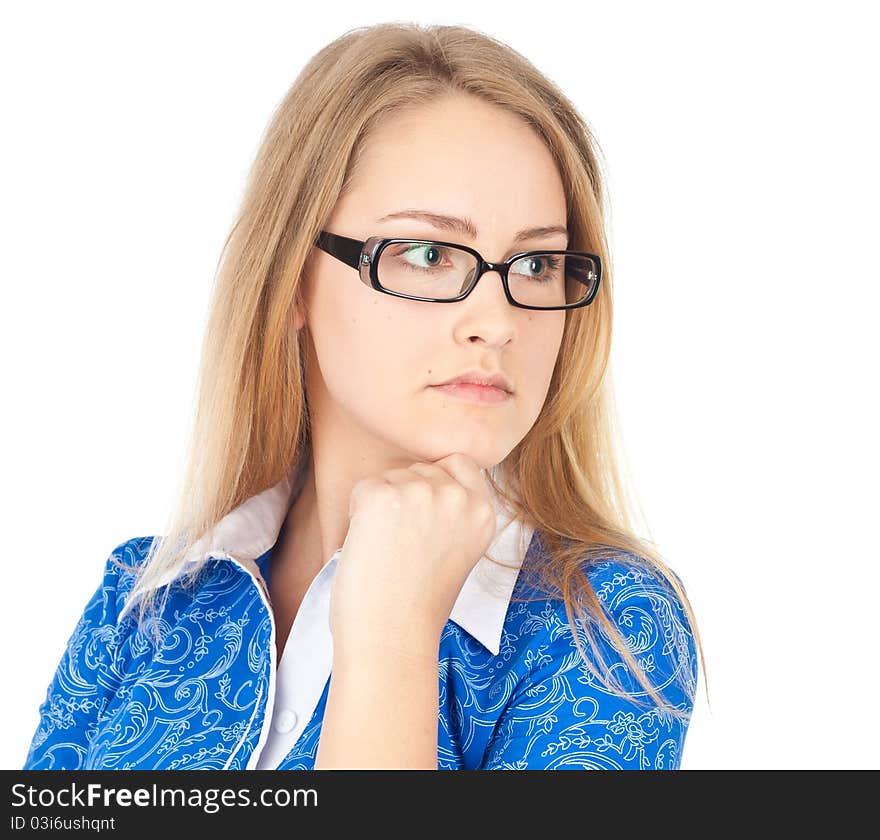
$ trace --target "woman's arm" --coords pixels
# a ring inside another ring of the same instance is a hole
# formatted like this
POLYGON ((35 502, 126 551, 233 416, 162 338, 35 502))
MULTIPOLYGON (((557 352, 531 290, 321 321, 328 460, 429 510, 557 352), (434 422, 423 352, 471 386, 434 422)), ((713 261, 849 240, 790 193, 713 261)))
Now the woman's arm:
POLYGON ((129 562, 139 556, 137 540, 131 540, 116 547, 105 562, 102 582, 88 601, 70 637, 39 710, 39 721, 23 766, 25 770, 47 769, 55 770, 88 768, 88 753, 91 741, 100 719, 122 676, 117 665, 117 652, 124 639, 116 627, 120 596, 118 589, 120 571, 115 562, 117 558, 129 562))
POLYGON ((316 760, 315 769, 378 769, 437 770, 439 691, 438 658, 440 645, 425 644, 422 652, 406 650, 383 641, 360 641, 334 651, 331 679, 316 760))
POLYGON ((359 481, 352 490, 349 512, 350 521, 331 590, 329 618, 334 650, 331 677, 315 769, 437 769, 439 720, 439 640, 465 579, 488 547, 495 533, 496 516, 488 484, 474 460, 458 452, 431 463, 416 462, 409 469, 392 469, 359 481))

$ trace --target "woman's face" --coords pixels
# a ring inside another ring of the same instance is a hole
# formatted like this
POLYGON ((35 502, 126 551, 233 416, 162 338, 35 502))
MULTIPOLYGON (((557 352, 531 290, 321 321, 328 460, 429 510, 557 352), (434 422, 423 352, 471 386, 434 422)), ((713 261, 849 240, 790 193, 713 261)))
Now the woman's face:
MULTIPOLYGON (((306 268, 307 386, 313 435, 351 457, 407 468, 414 461, 435 461, 454 452, 466 453, 484 470, 502 461, 533 426, 545 400, 564 328, 565 311, 535 311, 513 307, 507 302, 498 272, 486 272, 466 300, 442 304, 408 300, 377 292, 360 281, 357 271, 315 247, 306 268), (479 403, 458 398, 431 387, 473 369, 504 374, 512 385, 513 396, 500 403, 479 403)), ((434 239, 468 245, 493 262, 525 250, 567 248, 567 234, 559 232, 519 242, 514 237, 523 228, 566 224, 566 201, 562 182, 550 152, 529 126, 507 112, 469 96, 459 95, 393 116, 375 129, 363 147, 355 178, 325 226, 328 232, 361 240, 376 236, 434 239), (471 221, 477 236, 411 218, 382 218, 414 209, 471 221)))

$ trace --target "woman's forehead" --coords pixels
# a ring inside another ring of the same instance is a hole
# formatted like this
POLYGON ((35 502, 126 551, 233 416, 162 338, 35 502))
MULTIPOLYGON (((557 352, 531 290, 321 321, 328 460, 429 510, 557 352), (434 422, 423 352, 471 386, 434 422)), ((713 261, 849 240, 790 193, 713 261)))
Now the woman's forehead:
POLYGON ((361 140, 360 157, 372 167, 381 168, 386 175, 391 171, 414 165, 427 174, 449 173, 450 168, 474 169, 481 168, 490 174, 496 171, 507 177, 522 177, 522 170, 510 170, 510 164, 515 163, 530 170, 556 170, 553 155, 536 131, 520 117, 500 107, 469 96, 451 98, 393 113, 379 123, 361 140))
POLYGON ((510 226, 564 225, 566 215, 566 199, 562 180, 551 152, 528 125, 516 126, 516 132, 505 132, 490 124, 475 131, 472 123, 456 121, 438 131, 436 114, 422 122, 409 118, 405 130, 393 131, 390 122, 379 127, 362 151, 343 199, 359 219, 382 220, 384 229, 408 227, 415 221, 399 215, 413 208, 440 216, 453 216, 473 221, 471 228, 510 226))

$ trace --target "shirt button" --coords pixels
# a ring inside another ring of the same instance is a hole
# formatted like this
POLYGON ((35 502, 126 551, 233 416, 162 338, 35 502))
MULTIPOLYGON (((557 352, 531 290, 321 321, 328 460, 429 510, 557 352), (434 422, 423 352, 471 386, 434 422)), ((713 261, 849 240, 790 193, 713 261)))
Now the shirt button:
POLYGON ((297 720, 297 715, 295 711, 291 709, 281 709, 275 717, 274 728, 278 733, 285 733, 289 732, 295 727, 297 720))

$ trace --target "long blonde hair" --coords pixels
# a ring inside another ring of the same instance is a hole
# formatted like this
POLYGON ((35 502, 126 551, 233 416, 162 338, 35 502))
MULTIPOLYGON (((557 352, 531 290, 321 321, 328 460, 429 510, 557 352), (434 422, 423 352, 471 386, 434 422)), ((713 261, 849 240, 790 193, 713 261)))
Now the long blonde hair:
MULTIPOLYGON (((206 560, 185 566, 185 555, 221 518, 244 501, 278 483, 309 455, 310 437, 303 371, 302 332, 293 328, 295 305, 303 307, 303 271, 317 235, 353 178, 362 144, 377 121, 398 110, 427 103, 449 93, 466 93, 514 113, 531 125, 553 154, 563 180, 568 206, 569 248, 600 254, 604 280, 591 306, 567 311, 561 348, 544 406, 532 429, 499 466, 502 487, 489 476, 490 483, 522 520, 539 529, 549 554, 540 571, 545 586, 562 593, 576 642, 587 666, 596 673, 577 638, 576 615, 599 623, 653 700, 676 715, 653 688, 603 608, 584 571, 585 558, 607 558, 609 550, 625 551, 668 582, 683 604, 702 657, 694 613, 681 584, 649 540, 636 535, 635 504, 625 482, 609 367, 612 326, 612 266, 604 229, 605 191, 597 141, 570 101, 524 57, 506 45, 467 27, 388 23, 350 30, 312 56, 273 114, 256 155, 237 217, 221 252, 202 349, 197 396, 186 461, 165 535, 154 540, 126 604, 139 603, 139 622, 155 607, 164 581, 179 574, 193 580, 206 560)), ((606 672, 597 674, 613 691, 624 691, 606 672)), ((593 636, 585 634, 595 654, 593 636)))

